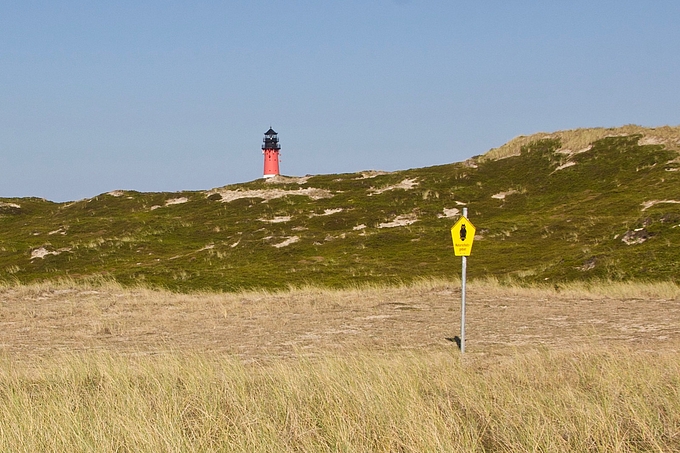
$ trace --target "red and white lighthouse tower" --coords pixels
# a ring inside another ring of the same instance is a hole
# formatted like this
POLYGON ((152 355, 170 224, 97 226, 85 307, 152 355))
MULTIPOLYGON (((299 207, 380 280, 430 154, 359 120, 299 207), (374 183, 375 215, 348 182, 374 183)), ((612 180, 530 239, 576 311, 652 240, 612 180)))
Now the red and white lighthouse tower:
POLYGON ((264 158, 264 178, 270 178, 279 175, 279 155, 280 147, 277 133, 270 127, 268 131, 265 134, 264 143, 262 147, 264 158))

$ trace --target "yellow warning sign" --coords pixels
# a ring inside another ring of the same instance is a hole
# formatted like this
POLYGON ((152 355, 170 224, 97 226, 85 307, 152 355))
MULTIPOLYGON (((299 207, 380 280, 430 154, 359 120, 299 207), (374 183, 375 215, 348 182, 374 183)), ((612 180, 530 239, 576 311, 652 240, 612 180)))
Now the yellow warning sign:
POLYGON ((475 228, 466 217, 461 217, 454 225, 451 229, 451 231, 455 256, 470 256, 476 230, 475 228))

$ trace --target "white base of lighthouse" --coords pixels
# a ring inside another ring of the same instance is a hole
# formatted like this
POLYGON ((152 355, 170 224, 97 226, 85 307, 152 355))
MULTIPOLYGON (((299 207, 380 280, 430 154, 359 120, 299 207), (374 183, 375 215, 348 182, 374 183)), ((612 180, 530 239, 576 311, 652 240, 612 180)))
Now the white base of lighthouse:
POLYGON ((266 174, 262 176, 265 178, 272 178, 278 175, 272 174, 266 174))

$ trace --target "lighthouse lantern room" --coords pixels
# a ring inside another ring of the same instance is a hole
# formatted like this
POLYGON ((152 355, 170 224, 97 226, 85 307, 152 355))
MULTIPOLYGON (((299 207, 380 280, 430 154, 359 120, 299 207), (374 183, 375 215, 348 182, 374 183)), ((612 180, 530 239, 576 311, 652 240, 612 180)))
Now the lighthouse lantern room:
POLYGON ((267 178, 273 177, 279 175, 279 155, 280 147, 277 133, 270 127, 268 131, 265 134, 264 143, 262 147, 264 158, 264 177, 267 178))

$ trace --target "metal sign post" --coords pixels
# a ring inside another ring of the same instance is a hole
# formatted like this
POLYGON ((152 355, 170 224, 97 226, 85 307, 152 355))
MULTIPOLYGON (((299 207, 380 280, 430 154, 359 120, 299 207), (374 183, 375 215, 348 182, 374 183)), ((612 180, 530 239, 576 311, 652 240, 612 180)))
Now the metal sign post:
MULTIPOLYGON (((461 354, 465 354, 465 323, 466 301, 466 280, 467 256, 462 256, 462 274, 461 297, 462 297, 461 304, 461 341, 460 348, 461 354)), ((466 206, 463 210, 463 217, 467 217, 467 209, 466 206)))
POLYGON ((460 345, 461 354, 465 353, 465 323, 466 301, 466 284, 467 256, 470 255, 476 229, 467 218, 467 206, 463 210, 463 215, 454 225, 451 230, 455 255, 462 256, 462 280, 461 293, 462 297, 461 306, 461 326, 460 345))

